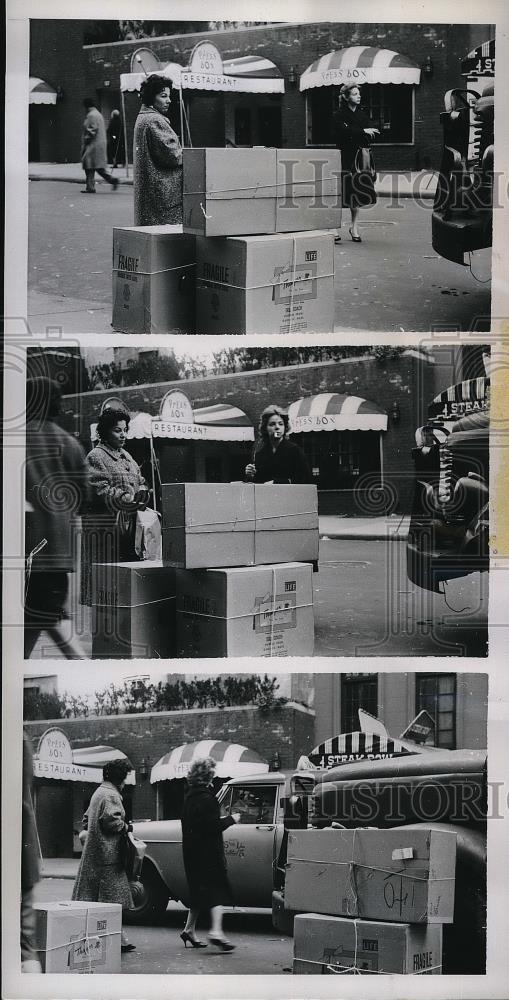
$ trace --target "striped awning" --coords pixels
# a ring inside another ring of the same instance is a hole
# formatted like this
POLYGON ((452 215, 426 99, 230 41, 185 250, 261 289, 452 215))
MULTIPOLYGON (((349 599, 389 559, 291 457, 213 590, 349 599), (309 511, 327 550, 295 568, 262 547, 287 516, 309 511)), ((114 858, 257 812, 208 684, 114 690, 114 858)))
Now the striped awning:
POLYGON ((490 380, 485 376, 481 376, 474 379, 466 380, 449 387, 436 396, 428 408, 428 417, 438 419, 453 420, 470 413, 486 411, 489 407, 489 394, 490 380))
MULTIPOLYGON (((90 747, 73 749, 73 762, 77 765, 96 769, 98 783, 102 782, 102 769, 106 764, 118 759, 127 759, 127 755, 116 748, 105 745, 98 745, 90 747)), ((127 776, 126 780, 126 784, 135 784, 135 773, 133 769, 127 776)))
MULTIPOLYGON (((270 59, 256 55, 249 55, 223 61, 222 73, 197 73, 174 62, 154 72, 165 77, 177 89, 183 89, 246 93, 284 93, 284 79, 280 71, 270 59)), ((121 74, 120 81, 121 91, 138 91, 146 75, 142 73, 121 74)))
POLYGON ((139 91, 142 83, 147 77, 156 74, 163 77, 177 89, 181 89, 181 74, 184 69, 179 63, 171 62, 164 66, 147 74, 140 72, 120 74, 120 89, 124 92, 134 92, 139 91))
POLYGON ((368 46, 352 46, 347 48, 330 52, 314 62, 305 70, 300 79, 300 91, 323 86, 353 84, 416 84, 420 84, 420 68, 415 62, 406 56, 391 50, 368 46))
POLYGON ((400 740, 372 733, 358 731, 336 736, 328 739, 316 747, 308 756, 311 763, 318 767, 325 768, 331 768, 343 763, 350 763, 357 760, 382 759, 410 754, 412 751, 406 748, 405 744, 400 740))
POLYGON ((43 80, 39 78, 29 77, 29 103, 39 105, 55 105, 57 101, 57 93, 55 89, 43 80))
POLYGON ((346 430, 387 431, 388 416, 386 412, 375 403, 354 395, 331 393, 323 393, 313 396, 302 398, 291 404, 288 411, 290 426, 290 433, 296 433, 316 431, 342 431, 346 430))
POLYGON ((268 763, 254 751, 238 744, 211 740, 205 740, 181 745, 171 750, 160 759, 152 768, 150 781, 152 783, 186 777, 192 762, 209 757, 216 761, 216 776, 223 778, 240 777, 267 772, 269 768, 268 763))
MULTIPOLYGON (((128 440, 140 440, 154 438, 189 440, 250 442, 255 440, 254 430, 251 420, 240 408, 226 404, 216 404, 197 409, 193 412, 194 422, 188 422, 162 419, 145 412, 139 412, 131 417, 127 436, 128 440)), ((90 425, 91 441, 97 440, 97 422, 90 425)))
POLYGON ((461 64, 461 75, 477 74, 484 75, 495 75, 495 39, 491 39, 474 48, 465 58, 461 64))
MULTIPOLYGON (((106 763, 116 760, 126 758, 126 754, 114 747, 101 745, 84 748, 73 748, 72 753, 72 762, 62 763, 55 761, 41 760, 36 753, 33 759, 33 769, 34 777, 45 779, 69 781, 84 783, 100 784, 103 780, 102 769, 106 763)), ((135 770, 127 774, 126 784, 136 784, 135 770)))

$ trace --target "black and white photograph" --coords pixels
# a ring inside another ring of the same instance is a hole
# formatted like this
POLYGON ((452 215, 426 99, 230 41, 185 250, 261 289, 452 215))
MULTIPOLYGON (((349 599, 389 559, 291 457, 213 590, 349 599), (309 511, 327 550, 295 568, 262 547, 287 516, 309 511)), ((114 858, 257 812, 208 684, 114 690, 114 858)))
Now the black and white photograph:
POLYGON ((40 961, 44 972, 207 975, 483 974, 486 954, 486 801, 487 675, 474 673, 321 673, 175 675, 161 672, 134 676, 122 668, 84 674, 67 665, 52 672, 24 673, 25 801, 38 832, 33 847, 32 878, 23 902, 26 919, 35 911, 33 933, 27 925, 25 944, 29 961, 40 961), (122 840, 131 835, 134 861, 125 860, 122 840), (83 947, 84 920, 90 920, 91 948, 83 947))
POLYGON ((27 353, 25 657, 168 658, 334 656, 486 656, 488 651, 489 503, 489 349, 488 345, 356 348, 345 347, 230 349, 199 357, 152 347, 30 348, 27 353))

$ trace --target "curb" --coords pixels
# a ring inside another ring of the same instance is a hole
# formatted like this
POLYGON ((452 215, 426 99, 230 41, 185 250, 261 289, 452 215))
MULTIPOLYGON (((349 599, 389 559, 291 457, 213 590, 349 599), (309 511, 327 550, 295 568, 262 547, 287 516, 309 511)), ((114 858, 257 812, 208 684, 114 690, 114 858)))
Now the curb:
MULTIPOLYGON (((29 174, 28 181, 37 182, 54 181, 64 183, 71 183, 78 184, 85 183, 85 179, 65 176, 58 176, 54 175, 50 176, 42 176, 29 174)), ((118 182, 118 187, 123 186, 133 186, 133 180, 130 178, 117 178, 118 182)), ((104 180, 99 180, 95 183, 110 187, 104 180)))
POLYGON ((332 540, 360 540, 365 541, 378 540, 396 542, 407 542, 408 534, 401 535, 397 534, 377 533, 367 533, 325 532, 320 532, 319 537, 332 540))

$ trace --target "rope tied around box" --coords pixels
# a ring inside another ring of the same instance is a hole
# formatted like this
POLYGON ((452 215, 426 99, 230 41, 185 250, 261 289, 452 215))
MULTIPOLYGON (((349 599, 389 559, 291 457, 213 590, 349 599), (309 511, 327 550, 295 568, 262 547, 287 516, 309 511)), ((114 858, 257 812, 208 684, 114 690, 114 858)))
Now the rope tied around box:
POLYGON ((133 276, 150 276, 178 271, 196 267, 196 262, 192 262, 185 264, 180 264, 172 267, 149 271, 139 270, 131 271, 125 268, 117 267, 112 267, 112 272, 130 279, 133 276))
POLYGON ((68 963, 70 966, 71 950, 79 946, 83 946, 83 966, 87 966, 87 972, 91 974, 94 960, 91 948, 92 942, 96 947, 96 944, 107 938, 121 936, 121 929, 117 931, 109 931, 91 934, 89 930, 89 919, 91 912, 85 900, 82 904, 85 909, 85 926, 84 935, 75 939, 47 948, 36 948, 35 951, 39 954, 46 954, 60 951, 64 948, 68 950, 68 963))

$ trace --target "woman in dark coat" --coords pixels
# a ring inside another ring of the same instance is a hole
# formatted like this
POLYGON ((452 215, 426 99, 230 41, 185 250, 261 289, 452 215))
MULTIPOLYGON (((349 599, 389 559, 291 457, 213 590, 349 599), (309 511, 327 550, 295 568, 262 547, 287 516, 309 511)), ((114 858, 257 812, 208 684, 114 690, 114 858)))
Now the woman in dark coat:
MULTIPOLYGON (((93 794, 88 808, 83 818, 83 829, 86 833, 82 855, 72 895, 73 900, 121 904, 123 910, 131 909, 133 905, 130 887, 123 861, 123 839, 129 827, 127 822, 121 793, 128 773, 134 768, 127 758, 120 758, 106 764, 103 769, 103 781, 93 794)), ((132 951, 135 946, 129 943, 122 931, 122 951, 132 951)))
POLYGON ((169 121, 168 114, 171 101, 170 83, 158 74, 152 74, 143 81, 141 88, 142 105, 135 123, 134 138, 134 225, 140 226, 182 223, 182 150, 180 142, 169 121))
POLYGON ((231 889, 228 882, 223 840, 223 831, 241 819, 239 813, 221 817, 220 808, 212 787, 216 763, 210 758, 194 762, 190 769, 187 778, 189 788, 185 798, 182 818, 183 854, 186 877, 188 882, 190 906, 185 927, 180 935, 186 947, 188 942, 195 948, 205 947, 205 942, 198 940, 195 934, 196 923, 201 910, 209 909, 211 914, 210 942, 226 952, 236 947, 225 938, 222 928, 223 905, 232 905, 231 889))
POLYGON ((253 462, 247 465, 245 471, 246 478, 257 483, 298 484, 311 484, 313 479, 307 460, 301 448, 287 439, 289 424, 288 415, 278 406, 270 405, 263 412, 260 419, 259 430, 263 445, 255 454, 253 462))
POLYGON ((351 238, 355 243, 361 241, 357 223, 359 208, 376 203, 376 195, 371 171, 359 169, 359 151, 368 150, 372 139, 380 131, 373 126, 370 120, 360 109, 361 98, 360 89, 357 85, 344 85, 340 90, 339 106, 334 121, 336 144, 341 151, 342 163, 342 203, 350 208, 352 224, 349 230, 351 238))

